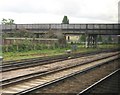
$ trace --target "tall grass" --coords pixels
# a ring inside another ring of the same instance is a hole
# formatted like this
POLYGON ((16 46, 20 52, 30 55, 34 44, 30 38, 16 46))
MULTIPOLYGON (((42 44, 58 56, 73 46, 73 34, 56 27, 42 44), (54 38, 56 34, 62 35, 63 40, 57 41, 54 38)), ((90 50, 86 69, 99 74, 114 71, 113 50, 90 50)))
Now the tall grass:
MULTIPOLYGON (((4 60, 14 60, 21 59, 30 58, 39 57, 48 56, 52 56, 56 55, 65 54, 68 49, 72 50, 72 45, 70 44, 66 45, 66 47, 50 46, 52 47, 48 46, 45 46, 41 44, 38 44, 41 46, 36 46, 36 49, 26 50, 20 51, 16 51, 4 52, 3 54, 4 60)), ((73 53, 80 52, 86 52, 95 51, 103 49, 118 48, 119 45, 117 44, 109 44, 105 45, 107 44, 98 45, 98 48, 86 48, 82 45, 78 44, 77 46, 77 50, 75 51, 73 51, 73 53)))

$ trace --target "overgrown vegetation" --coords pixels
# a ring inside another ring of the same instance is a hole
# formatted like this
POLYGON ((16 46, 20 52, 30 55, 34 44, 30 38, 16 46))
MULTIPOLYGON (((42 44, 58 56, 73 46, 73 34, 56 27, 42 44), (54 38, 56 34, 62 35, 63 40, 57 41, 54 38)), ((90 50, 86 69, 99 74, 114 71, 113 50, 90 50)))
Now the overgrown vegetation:
MULTIPOLYGON (((38 44, 27 41, 23 41, 23 43, 20 43, 11 45, 7 45, 3 46, 2 52, 3 50, 4 54, 6 52, 22 52, 34 50, 39 50, 48 49, 49 50, 50 49, 63 48, 63 47, 56 43, 51 45, 43 44, 38 44), (27 44, 27 42, 28 42, 28 43, 27 44)), ((65 48, 69 47, 69 45, 65 45, 67 46, 65 48)))
POLYGON ((54 38, 58 39, 58 42, 55 42, 51 44, 47 44, 35 43, 35 37, 33 33, 29 31, 28 33, 28 31, 24 29, 19 29, 21 30, 14 30, 14 33, 10 35, 9 33, 9 35, 4 33, 3 35, 3 39, 6 39, 8 37, 13 37, 13 39, 16 38, 25 38, 25 39, 20 41, 18 40, 14 40, 16 41, 12 44, 8 45, 7 44, 2 47, 3 48, 3 52, 21 52, 35 50, 49 49, 62 48, 67 48, 68 46, 66 43, 66 41, 65 36, 61 33, 63 32, 59 31, 55 32, 51 30, 47 33, 45 34, 43 39, 48 39, 46 38, 54 39, 54 38), (30 38, 32 40, 27 40, 30 38))
POLYGON ((15 24, 13 19, 7 19, 3 18, 1 22, 3 24, 8 24, 6 25, 15 24))
MULTIPOLYGON (((66 52, 66 50, 72 50, 72 45, 70 44, 68 44, 68 46, 64 48, 57 47, 53 49, 54 48, 48 48, 50 49, 46 48, 42 48, 41 50, 33 50, 27 51, 29 50, 25 51, 21 51, 21 52, 16 51, 12 52, 14 51, 8 52, 4 52, 3 54, 4 60, 14 60, 21 59, 30 58, 39 57, 48 56, 52 56, 56 55, 65 54, 66 52)), ((118 48, 119 45, 117 44, 102 44, 97 47, 99 48, 86 48, 88 49, 84 48, 84 46, 80 44, 76 44, 77 46, 77 50, 71 52, 73 53, 80 52, 88 52, 92 51, 90 52, 104 49, 117 48, 118 48)))

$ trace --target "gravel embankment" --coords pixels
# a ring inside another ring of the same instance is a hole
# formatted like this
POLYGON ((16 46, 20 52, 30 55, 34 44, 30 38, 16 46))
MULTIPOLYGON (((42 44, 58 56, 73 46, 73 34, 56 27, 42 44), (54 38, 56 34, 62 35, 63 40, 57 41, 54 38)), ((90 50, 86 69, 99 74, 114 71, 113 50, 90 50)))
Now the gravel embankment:
POLYGON ((116 61, 111 62, 113 63, 107 64, 105 65, 100 67, 100 68, 95 69, 82 75, 79 75, 81 74, 72 77, 68 79, 66 79, 63 81, 58 82, 52 85, 39 89, 31 93, 79 93, 77 92, 81 91, 95 82, 107 75, 113 71, 120 67, 120 63, 119 65, 120 59, 116 61))

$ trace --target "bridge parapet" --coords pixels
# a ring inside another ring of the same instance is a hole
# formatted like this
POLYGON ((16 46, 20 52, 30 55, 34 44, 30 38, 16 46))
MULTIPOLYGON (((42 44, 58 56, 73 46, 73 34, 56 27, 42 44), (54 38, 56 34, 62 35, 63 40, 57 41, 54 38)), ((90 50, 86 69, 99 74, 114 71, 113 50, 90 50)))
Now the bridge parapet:
POLYGON ((5 31, 9 31, 23 29, 35 31, 39 31, 46 30, 48 31, 49 29, 56 30, 61 30, 76 31, 88 31, 88 33, 94 33, 94 32, 98 33, 102 33, 101 31, 107 31, 106 34, 108 33, 109 35, 109 32, 108 31, 110 31, 116 31, 112 33, 115 34, 120 34, 118 33, 117 33, 120 27, 120 25, 118 24, 14 24, 12 25, 2 25, 2 30, 5 31), (93 32, 89 32, 92 31, 93 31, 93 32))
POLYGON ((19 29, 23 28, 28 29, 51 29, 49 28, 54 29, 118 29, 118 27, 119 29, 118 24, 13 24, 11 25, 2 25, 2 29, 4 30, 5 29, 17 29, 15 28, 19 29))

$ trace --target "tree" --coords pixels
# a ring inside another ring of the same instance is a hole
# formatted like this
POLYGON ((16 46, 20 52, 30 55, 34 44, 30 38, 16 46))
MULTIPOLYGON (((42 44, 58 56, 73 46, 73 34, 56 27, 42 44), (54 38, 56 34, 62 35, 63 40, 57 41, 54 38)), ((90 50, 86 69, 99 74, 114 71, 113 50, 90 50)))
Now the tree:
POLYGON ((81 35, 80 40, 81 42, 85 42, 86 39, 85 35, 81 35))
POLYGON ((103 36, 99 35, 97 40, 99 41, 97 42, 102 42, 103 40, 102 41, 102 37, 103 36))
POLYGON ((5 19, 3 18, 1 23, 4 24, 10 24, 8 25, 12 24, 15 24, 13 19, 5 19))
POLYGON ((34 34, 30 31, 27 30, 23 28, 22 29, 16 30, 14 31, 13 36, 14 37, 27 38, 33 38, 34 36, 33 37, 34 34))
POLYGON ((7 19, 5 19, 3 18, 1 23, 4 24, 8 23, 7 22, 7 19))
POLYGON ((108 43, 111 43, 112 41, 112 37, 110 35, 108 38, 108 43))
MULTIPOLYGON (((27 30, 23 28, 18 30, 13 30, 12 38, 13 36, 14 38, 12 39, 17 38, 26 38, 24 40, 20 39, 22 40, 17 39, 19 40, 15 40, 13 44, 12 44, 14 49, 17 51, 28 50, 33 49, 34 46, 35 48, 34 41, 34 36, 32 32, 31 31, 27 31, 27 30), (33 38, 29 40, 28 38, 33 38), (28 48, 28 49, 27 50, 27 48, 28 48)), ((6 36, 6 35, 5 34, 5 36, 6 36)), ((8 36, 7 35, 7 37, 8 37, 8 36)))
POLYGON ((62 19, 62 24, 69 24, 69 20, 67 16, 64 16, 63 21, 62 19))
POLYGON ((50 30, 45 34, 45 38, 54 38, 58 39, 59 46, 61 47, 65 47, 66 45, 66 39, 61 30, 57 30, 56 32, 52 30, 50 30))
POLYGON ((54 31, 50 29, 45 35, 45 38, 57 38, 57 37, 54 31))
POLYGON ((55 35, 57 36, 58 42, 60 47, 65 47, 66 45, 66 38, 64 34, 63 34, 61 30, 58 30, 55 35))
POLYGON ((9 23, 7 24, 15 24, 13 19, 8 19, 9 23))

